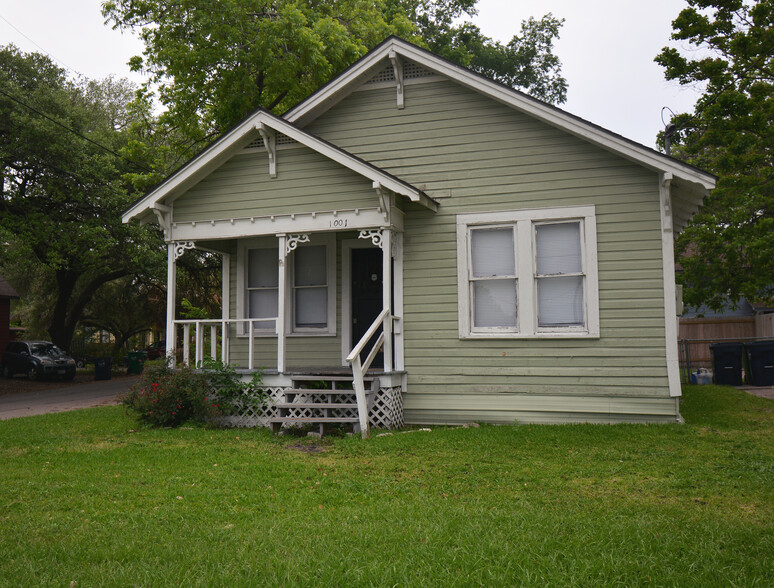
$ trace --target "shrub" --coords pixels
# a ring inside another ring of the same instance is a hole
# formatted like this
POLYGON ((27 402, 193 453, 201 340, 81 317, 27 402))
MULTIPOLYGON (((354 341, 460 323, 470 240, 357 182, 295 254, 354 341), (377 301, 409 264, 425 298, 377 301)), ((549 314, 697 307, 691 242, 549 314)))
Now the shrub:
POLYGON ((123 404, 134 412, 139 420, 156 427, 175 427, 187 421, 210 422, 216 421, 218 417, 226 416, 250 406, 266 406, 266 395, 261 389, 261 372, 254 372, 251 382, 243 382, 233 367, 216 360, 205 359, 199 371, 186 367, 170 369, 164 360, 146 363, 141 380, 130 389, 122 399, 123 404))

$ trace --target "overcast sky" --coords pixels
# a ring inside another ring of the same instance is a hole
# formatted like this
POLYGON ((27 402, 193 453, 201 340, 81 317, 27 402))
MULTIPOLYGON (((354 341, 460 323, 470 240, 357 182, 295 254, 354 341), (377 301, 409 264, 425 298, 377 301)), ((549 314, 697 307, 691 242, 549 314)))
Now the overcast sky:
MULTIPOLYGON (((569 83, 568 100, 562 107, 570 112, 648 146, 654 146, 656 133, 662 128, 661 109, 666 105, 676 112, 690 110, 697 96, 695 92, 664 80, 662 69, 652 59, 669 41, 671 22, 685 5, 683 0, 478 0, 479 14, 475 21, 486 35, 506 43, 519 30, 521 21, 531 16, 539 17, 549 12, 566 20, 555 49, 563 64, 563 73, 569 83)), ((92 78, 100 78, 112 74, 127 77, 139 83, 143 78, 130 72, 125 64, 131 56, 141 53, 143 46, 134 35, 115 31, 104 25, 100 10, 101 0, 0 0, 0 45, 13 43, 25 52, 40 51, 48 53, 62 66, 92 78)))

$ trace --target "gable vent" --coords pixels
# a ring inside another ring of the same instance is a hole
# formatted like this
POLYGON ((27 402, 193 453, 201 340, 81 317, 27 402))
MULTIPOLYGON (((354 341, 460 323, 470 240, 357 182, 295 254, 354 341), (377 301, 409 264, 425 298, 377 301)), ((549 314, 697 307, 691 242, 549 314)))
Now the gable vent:
MULTIPOLYGON (((403 61, 403 75, 405 80, 411 79, 415 79, 433 76, 432 72, 413 62, 407 61, 403 61)), ((385 68, 368 80, 364 85, 395 81, 394 71, 392 65, 388 64, 385 68)))
MULTIPOLYGON (((289 145, 297 143, 295 140, 281 133, 277 133, 276 140, 277 146, 285 145, 289 145)), ((245 150, 264 149, 264 142, 262 138, 258 138, 247 144, 244 148, 245 150)))
POLYGON ((386 66, 383 70, 378 73, 365 83, 370 84, 382 82, 395 81, 394 72, 392 65, 391 64, 386 66))
POLYGON ((417 64, 413 62, 405 62, 403 66, 403 71, 404 79, 413 79, 427 77, 432 76, 434 73, 417 64))

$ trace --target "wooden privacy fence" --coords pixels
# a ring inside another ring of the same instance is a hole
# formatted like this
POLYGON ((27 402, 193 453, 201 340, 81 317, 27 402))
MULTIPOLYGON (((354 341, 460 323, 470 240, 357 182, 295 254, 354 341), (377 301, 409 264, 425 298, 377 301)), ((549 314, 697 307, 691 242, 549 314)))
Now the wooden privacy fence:
POLYGON ((684 382, 690 382, 690 373, 700 368, 712 368, 712 356, 710 345, 714 343, 731 342, 746 342, 759 340, 774 339, 774 313, 758 315, 754 317, 702 318, 681 318, 679 322, 679 333, 678 338, 681 375, 684 382))
POLYGON ((755 317, 755 334, 757 337, 768 338, 774 338, 774 313, 767 314, 760 314, 755 317))

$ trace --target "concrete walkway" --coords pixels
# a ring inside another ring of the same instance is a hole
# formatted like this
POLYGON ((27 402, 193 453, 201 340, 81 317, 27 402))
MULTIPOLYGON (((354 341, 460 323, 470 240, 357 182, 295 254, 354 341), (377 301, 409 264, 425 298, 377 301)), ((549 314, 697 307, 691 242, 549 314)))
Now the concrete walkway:
POLYGON ((736 386, 736 388, 747 392, 754 395, 774 400, 774 386, 736 386))
POLYGON ((117 396, 125 391, 140 378, 134 377, 94 382, 50 389, 17 393, 4 396, 0 396, 0 420, 28 416, 60 412, 78 409, 118 404, 117 396))

